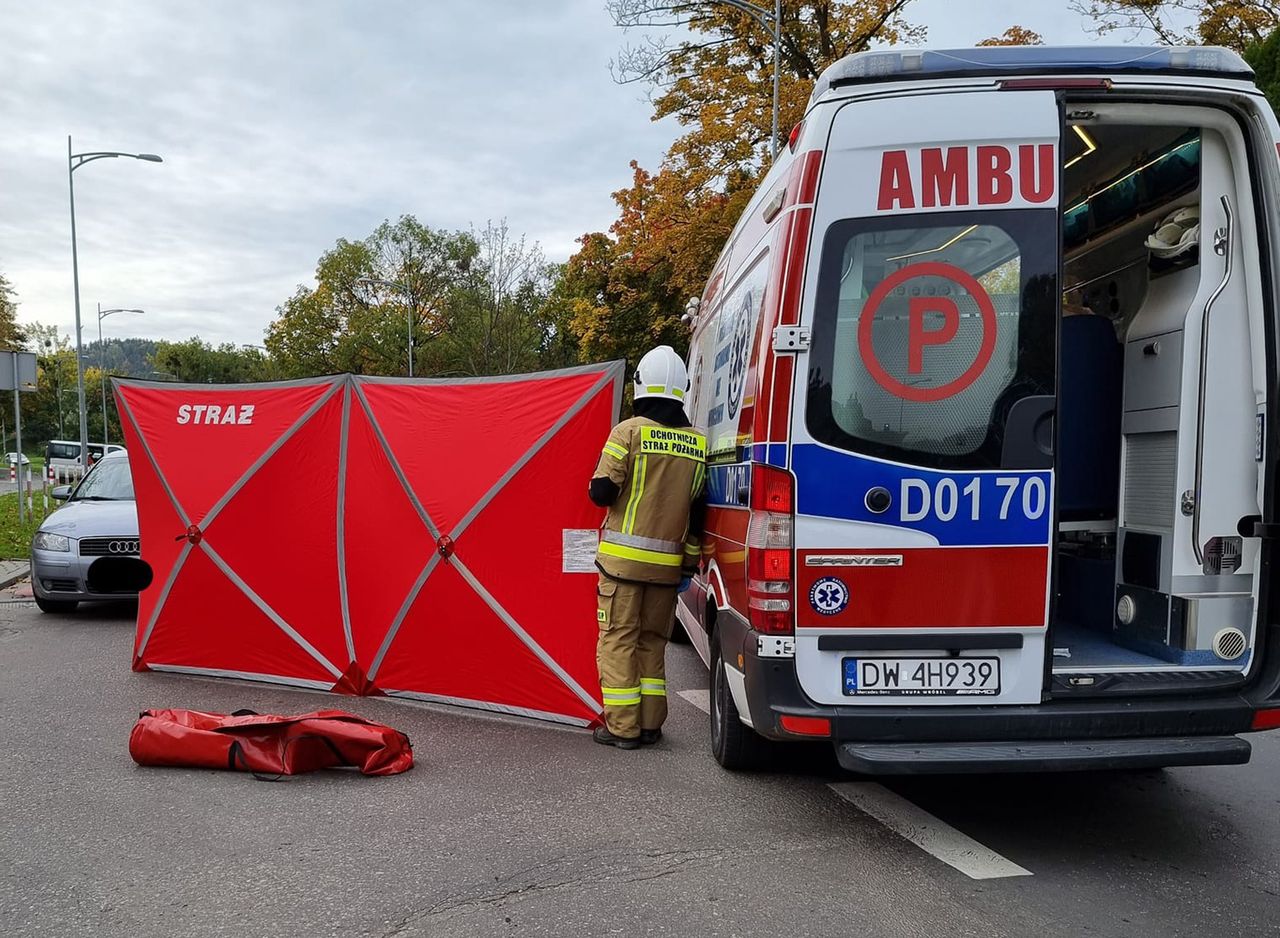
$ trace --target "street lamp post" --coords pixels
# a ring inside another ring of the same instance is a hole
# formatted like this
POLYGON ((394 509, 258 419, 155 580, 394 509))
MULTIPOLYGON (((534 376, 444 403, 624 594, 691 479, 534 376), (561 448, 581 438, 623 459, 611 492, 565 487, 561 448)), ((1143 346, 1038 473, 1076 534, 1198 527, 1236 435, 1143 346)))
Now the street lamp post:
POLYGON ((356 278, 355 283, 386 287, 400 292, 407 298, 408 316, 408 377, 412 379, 414 362, 413 349, 415 308, 413 304, 412 293, 408 286, 401 282, 374 278, 362 278, 356 278))
POLYGON ((159 155, 144 153, 138 154, 109 151, 95 151, 76 154, 72 150, 72 138, 68 135, 68 174, 73 264, 73 284, 74 290, 78 403, 80 431, 81 465, 88 468, 88 435, 83 366, 82 331, 74 201, 74 171, 87 163, 98 159, 126 157, 151 162, 164 162, 159 155))
POLYGON ((103 337, 102 322, 105 317, 118 313, 144 314, 144 309, 116 308, 103 310, 98 302, 97 309, 99 340, 99 359, 100 369, 102 373, 100 381, 102 388, 103 444, 103 450, 104 456, 109 440, 107 409, 105 347, 103 343, 103 337))
POLYGON ((714 0, 735 8, 751 16, 767 29, 772 28, 774 51, 773 59, 772 106, 771 156, 776 157, 779 147, 779 84, 781 39, 780 35, 781 9, 782 0, 775 0, 773 11, 745 0, 714 0))

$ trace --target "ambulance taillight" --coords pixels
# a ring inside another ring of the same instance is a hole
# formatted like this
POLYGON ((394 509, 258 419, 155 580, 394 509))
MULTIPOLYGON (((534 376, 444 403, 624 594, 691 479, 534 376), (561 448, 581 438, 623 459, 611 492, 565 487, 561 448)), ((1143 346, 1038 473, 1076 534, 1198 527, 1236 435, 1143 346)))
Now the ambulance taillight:
POLYGON ((788 150, 794 154, 798 142, 803 130, 805 122, 802 120, 794 126, 789 135, 788 140, 788 150))
POLYGON ((1251 729, 1255 731, 1274 729, 1280 729, 1280 708, 1270 708, 1256 711, 1252 720, 1251 729))
POLYGON ((750 624, 756 631, 769 634, 791 634, 794 630, 794 591, 793 564, 794 542, 794 480, 788 471, 772 466, 757 464, 752 467, 751 500, 751 517, 747 537, 748 559, 748 602, 750 624))

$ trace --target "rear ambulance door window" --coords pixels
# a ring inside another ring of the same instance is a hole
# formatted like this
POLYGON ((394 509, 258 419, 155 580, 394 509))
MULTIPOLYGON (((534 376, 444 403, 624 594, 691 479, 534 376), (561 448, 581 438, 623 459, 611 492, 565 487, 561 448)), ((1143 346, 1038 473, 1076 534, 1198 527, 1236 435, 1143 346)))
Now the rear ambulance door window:
POLYGON ((848 450, 905 463, 945 468, 999 468, 1005 422, 1014 404, 1024 397, 1054 394, 1057 299, 1057 215, 1051 210, 1012 211, 849 219, 830 226, 823 243, 806 420, 815 439, 848 450))

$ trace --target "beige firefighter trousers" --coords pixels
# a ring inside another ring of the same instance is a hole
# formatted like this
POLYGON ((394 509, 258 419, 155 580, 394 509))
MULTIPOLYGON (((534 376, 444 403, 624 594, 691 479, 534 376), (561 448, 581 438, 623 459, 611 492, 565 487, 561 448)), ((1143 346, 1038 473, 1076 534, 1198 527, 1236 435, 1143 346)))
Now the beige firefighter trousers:
POLYGON ((665 671, 665 649, 673 627, 677 590, 675 585, 646 584, 617 581, 601 574, 598 586, 598 636, 597 660, 603 698, 606 727, 614 735, 625 738, 636 738, 642 730, 660 729, 667 715, 665 671))

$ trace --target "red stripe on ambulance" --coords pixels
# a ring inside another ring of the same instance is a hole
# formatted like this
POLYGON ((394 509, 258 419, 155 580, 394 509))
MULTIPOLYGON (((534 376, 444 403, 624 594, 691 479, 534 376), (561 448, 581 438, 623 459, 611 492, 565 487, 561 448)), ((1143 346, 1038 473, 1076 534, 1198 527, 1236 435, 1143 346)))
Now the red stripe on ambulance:
POLYGON ((1058 171, 1055 144, 1020 144, 1014 148, 999 145, 963 146, 886 151, 882 154, 877 211, 887 211, 922 208, 1009 205, 1019 196, 1022 203, 1043 204, 1053 200, 1058 171))
POLYGON ((851 551, 799 550, 797 562, 797 626, 829 628, 1042 627, 1045 623, 1045 586, 1047 578, 1048 548, 1041 546, 953 548, 941 547, 851 551), (808 599, 815 582, 826 577, 837 577, 848 587, 848 605, 836 614, 821 614, 808 599), (813 565, 809 558, 834 557, 850 553, 864 561, 858 565, 813 565), (878 555, 901 559, 900 563, 881 565, 867 562, 878 555), (992 582, 1001 582, 1001 589, 991 589, 992 582))

